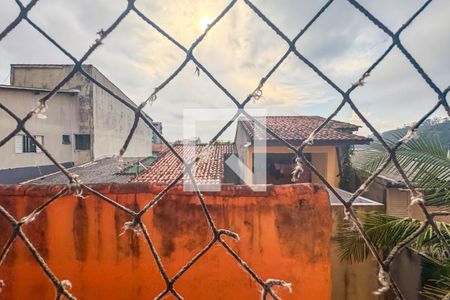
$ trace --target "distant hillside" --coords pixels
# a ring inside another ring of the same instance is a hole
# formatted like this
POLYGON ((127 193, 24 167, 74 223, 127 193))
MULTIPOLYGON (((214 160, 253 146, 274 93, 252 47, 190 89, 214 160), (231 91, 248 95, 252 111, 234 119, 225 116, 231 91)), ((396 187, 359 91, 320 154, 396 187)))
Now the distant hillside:
MULTIPOLYGON (((450 149, 450 118, 436 118, 434 119, 428 119, 419 127, 418 131, 419 135, 433 135, 438 136, 442 144, 445 148, 450 149)), ((405 127, 384 132, 382 135, 385 139, 398 140, 394 136, 399 134, 403 135, 407 130, 409 126, 405 126, 405 127)))

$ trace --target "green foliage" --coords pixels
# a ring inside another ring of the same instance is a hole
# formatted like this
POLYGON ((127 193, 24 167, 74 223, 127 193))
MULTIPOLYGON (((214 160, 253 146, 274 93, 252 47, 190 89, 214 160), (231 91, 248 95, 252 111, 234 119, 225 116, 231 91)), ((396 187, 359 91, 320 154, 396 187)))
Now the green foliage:
POLYGON ((356 173, 352 165, 351 158, 351 157, 353 153, 353 148, 349 146, 348 147, 344 147, 340 150, 342 151, 341 156, 342 168, 340 176, 339 187, 340 188, 347 191, 354 191, 355 189, 355 179, 356 173))
MULTIPOLYGON (((418 188, 423 190, 425 195, 425 199, 428 205, 437 205, 450 207, 450 161, 447 150, 442 145, 439 139, 434 136, 419 135, 419 137, 410 140, 396 151, 396 157, 407 176, 414 184, 418 188)), ((373 143, 364 153, 365 158, 361 168, 361 172, 366 175, 373 173, 380 166, 385 163, 389 156, 380 143, 373 143)), ((403 137, 406 132, 404 131, 394 136, 394 140, 386 140, 391 147, 399 139, 403 137)), ((399 175, 398 171, 391 162, 386 170, 391 173, 399 175)))
POLYGON ((421 293, 424 297, 428 299, 439 300, 443 299, 446 300, 450 299, 450 277, 446 276, 445 276, 440 279, 433 282, 425 286, 422 293, 421 293))
MULTIPOLYGON (((450 160, 447 149, 449 145, 443 145, 439 139, 438 135, 424 134, 423 128, 418 137, 409 140, 397 149, 396 157, 405 174, 415 187, 423 192, 426 205, 443 206, 445 210, 450 208, 450 160)), ((430 226, 408 246, 423 257, 422 274, 422 279, 424 286, 422 293, 427 299, 450 299, 450 263, 448 255, 430 226)), ((363 226, 371 240, 381 254, 386 255, 397 245, 419 228, 421 222, 408 218, 403 219, 378 213, 369 213, 360 216, 363 226)), ((369 250, 352 223, 345 222, 340 226, 337 238, 338 248, 341 258, 350 261, 362 261, 368 257, 369 250)), ((359 170, 365 178, 374 172, 388 160, 389 155, 379 142, 375 142, 364 150, 364 159, 359 170)), ((385 135, 388 144, 391 148, 396 142, 407 134, 407 129, 402 129, 385 135)), ((450 243, 450 224, 439 222, 435 222, 445 239, 450 243)), ((399 172, 391 161, 387 167, 385 172, 400 176, 399 172)), ((450 122, 446 122, 443 126, 446 130, 445 137, 449 138, 450 122)), ((434 127, 429 124, 425 126, 434 127)))
POLYGON ((425 286, 422 292, 423 296, 428 299, 442 299, 449 296, 450 286, 450 260, 446 259, 441 261, 426 256, 422 256, 422 276, 424 281, 423 284, 425 286))
MULTIPOLYGON (((446 120, 438 119, 428 119, 419 127, 418 134, 422 136, 426 136, 433 137, 440 140, 441 143, 445 149, 450 149, 450 119, 447 118, 446 120)), ((407 127, 387 131, 382 134, 384 138, 388 139, 393 140, 395 136, 397 136, 403 132, 407 130, 407 127)))
MULTIPOLYGON (((367 234, 376 247, 381 253, 386 254, 390 252, 395 246, 417 230, 420 226, 420 221, 409 218, 400 218, 376 212, 370 212, 368 213, 360 213, 359 217, 367 234)), ((369 254, 369 250, 352 222, 344 221, 339 226, 338 233, 336 237, 339 255, 342 260, 346 260, 350 262, 360 262, 365 260, 369 254)), ((430 226, 409 246, 414 250, 435 259, 443 259, 444 249, 430 226)), ((450 243, 450 224, 442 222, 436 222, 439 229, 450 243)))

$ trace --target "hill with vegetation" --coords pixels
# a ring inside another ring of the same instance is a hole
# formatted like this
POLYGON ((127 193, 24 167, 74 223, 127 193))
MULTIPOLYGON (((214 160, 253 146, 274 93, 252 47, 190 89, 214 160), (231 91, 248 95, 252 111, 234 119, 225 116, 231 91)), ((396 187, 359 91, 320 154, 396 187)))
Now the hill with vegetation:
MULTIPOLYGON (((450 118, 431 118, 433 119, 428 119, 419 127, 418 132, 419 135, 436 136, 439 138, 442 144, 446 149, 450 149, 450 118)), ((396 136, 400 136, 404 135, 410 126, 406 125, 404 127, 388 131, 381 133, 384 138, 396 141, 397 140, 396 136)))

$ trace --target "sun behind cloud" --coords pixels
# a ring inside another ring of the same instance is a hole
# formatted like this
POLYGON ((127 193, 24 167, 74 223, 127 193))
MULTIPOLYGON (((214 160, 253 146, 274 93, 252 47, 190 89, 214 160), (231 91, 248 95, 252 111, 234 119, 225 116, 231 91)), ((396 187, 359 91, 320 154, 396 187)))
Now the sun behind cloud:
POLYGON ((203 16, 200 20, 199 25, 201 30, 204 31, 207 29, 212 22, 211 18, 210 18, 207 16, 203 16))

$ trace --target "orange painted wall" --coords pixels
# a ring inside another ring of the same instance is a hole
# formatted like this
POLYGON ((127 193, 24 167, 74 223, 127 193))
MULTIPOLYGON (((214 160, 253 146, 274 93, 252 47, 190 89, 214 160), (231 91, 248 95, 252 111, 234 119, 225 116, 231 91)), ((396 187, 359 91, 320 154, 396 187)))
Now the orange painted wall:
MULTIPOLYGON (((276 289, 282 299, 331 299, 330 245, 331 229, 331 216, 327 192, 308 184, 281 186, 270 186, 265 193, 255 193, 243 186, 224 186, 221 193, 205 193, 207 204, 219 228, 229 229, 240 234, 240 242, 225 238, 236 252, 265 280, 271 278, 281 279, 292 283, 292 294, 283 289, 276 289)), ((69 194, 57 200, 33 222, 23 227, 25 232, 60 280, 69 279, 73 286, 71 292, 79 299, 151 299, 164 290, 165 286, 144 240, 129 233, 121 235, 123 223, 130 219, 126 215, 109 204, 91 195, 83 200, 69 194)), ((176 187, 143 217, 168 273, 171 277, 189 260, 210 241, 211 235, 197 198, 193 193, 182 192, 181 187, 176 187)), ((260 299, 260 288, 220 245, 218 243, 176 282, 175 289, 186 299, 260 299)), ((0 278, 7 284, 0 295, 0 299, 54 299, 54 288, 20 240, 16 240, 11 251, 0 268, 0 278)), ((31 186, 0 186, 0 202, 15 218, 21 218, 58 191, 62 186, 43 187, 31 186)), ((102 193, 134 210, 143 207, 163 186, 140 184, 113 185, 92 186, 102 193)), ((11 234, 10 224, 0 214, 0 248, 11 234)))

